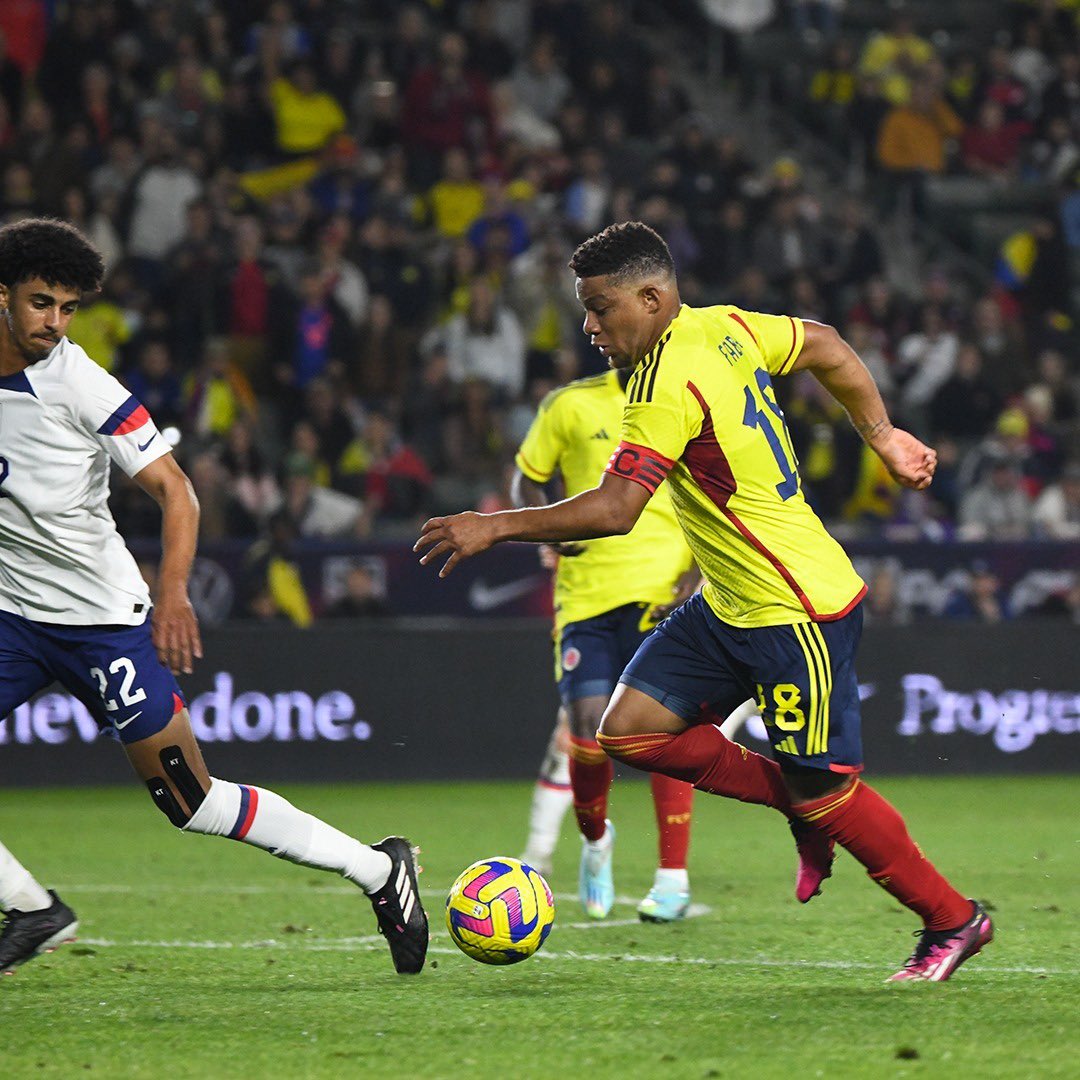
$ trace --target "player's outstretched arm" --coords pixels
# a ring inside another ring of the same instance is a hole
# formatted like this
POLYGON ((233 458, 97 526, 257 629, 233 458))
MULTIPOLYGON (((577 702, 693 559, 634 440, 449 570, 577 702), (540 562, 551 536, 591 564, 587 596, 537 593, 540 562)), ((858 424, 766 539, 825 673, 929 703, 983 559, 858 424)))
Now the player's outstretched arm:
POLYGON ((136 474, 134 479, 162 508, 162 555, 153 612, 152 639, 160 659, 175 673, 191 673, 194 659, 202 659, 202 648, 197 619, 188 595, 188 582, 197 544, 199 505, 190 482, 171 453, 159 458, 136 474))
POLYGON ((419 562, 425 565, 443 553, 449 555, 438 574, 446 577, 458 563, 503 541, 519 541, 545 543, 590 539, 628 533, 633 527, 649 499, 651 492, 638 483, 607 472, 598 487, 562 501, 545 506, 483 514, 470 511, 446 517, 433 518, 426 522, 414 547, 415 552, 426 551, 419 562))
POLYGON ((871 375, 857 355, 833 327, 804 320, 805 342, 791 370, 809 370, 846 409, 857 431, 882 460, 895 480, 906 487, 921 490, 931 483, 937 464, 937 453, 908 432, 892 426, 884 403, 871 375))

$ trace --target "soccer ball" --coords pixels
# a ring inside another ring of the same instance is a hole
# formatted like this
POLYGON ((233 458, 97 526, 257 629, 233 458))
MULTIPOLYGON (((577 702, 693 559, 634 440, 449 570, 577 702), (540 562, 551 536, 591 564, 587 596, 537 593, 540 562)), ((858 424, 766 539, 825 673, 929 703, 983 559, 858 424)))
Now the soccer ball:
POLYGON ((541 947, 549 933, 554 919, 554 903, 550 886, 536 870, 516 859, 501 856, 473 863, 461 873, 452 886, 446 902, 446 921, 452 939, 462 951, 475 960, 492 965, 509 965, 525 960, 541 947))

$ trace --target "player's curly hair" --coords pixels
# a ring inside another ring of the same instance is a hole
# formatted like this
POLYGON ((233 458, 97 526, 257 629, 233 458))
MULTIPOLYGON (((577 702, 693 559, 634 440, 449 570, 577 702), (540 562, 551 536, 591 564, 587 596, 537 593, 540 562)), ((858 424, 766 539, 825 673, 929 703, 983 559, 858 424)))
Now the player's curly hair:
POLYGON ((100 288, 104 270, 101 255, 75 227, 61 220, 49 218, 28 218, 0 227, 0 282, 10 287, 38 277, 52 286, 58 285, 90 294, 100 288))
POLYGON ((669 249, 663 238, 651 227, 639 221, 630 221, 611 225, 583 242, 573 253, 568 266, 578 277, 611 276, 618 283, 653 275, 671 276, 674 272, 674 263, 669 249))

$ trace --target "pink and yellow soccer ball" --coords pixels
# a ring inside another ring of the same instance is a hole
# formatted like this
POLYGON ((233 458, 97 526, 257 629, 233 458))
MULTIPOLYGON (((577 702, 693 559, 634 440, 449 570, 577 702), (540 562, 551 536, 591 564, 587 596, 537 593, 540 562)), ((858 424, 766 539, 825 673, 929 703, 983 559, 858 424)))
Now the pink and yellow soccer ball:
POLYGON ((452 939, 465 954, 482 963, 493 965, 515 964, 530 957, 542 946, 552 927, 555 911, 552 893, 545 879, 533 868, 514 858, 500 856, 475 862, 463 871, 454 882, 446 901, 446 921, 452 939))

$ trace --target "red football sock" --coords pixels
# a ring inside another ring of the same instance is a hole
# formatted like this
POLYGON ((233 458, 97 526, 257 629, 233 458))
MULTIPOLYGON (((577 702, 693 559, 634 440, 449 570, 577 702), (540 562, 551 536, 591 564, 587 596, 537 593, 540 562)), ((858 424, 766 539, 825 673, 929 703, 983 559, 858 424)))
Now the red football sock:
POLYGON ((690 830, 693 787, 688 783, 657 773, 652 773, 650 778, 659 837, 659 866, 664 869, 686 869, 690 838, 690 830))
POLYGON ((574 807, 581 833, 588 840, 599 840, 604 834, 609 789, 614 775, 613 763, 596 742, 571 735, 569 750, 569 768, 574 807))
POLYGON ((971 915, 971 903, 954 889, 926 857, 910 836, 901 815, 880 795, 856 778, 841 791, 814 801, 797 804, 794 809, 802 819, 820 829, 840 844, 865 866, 870 877, 903 904, 921 916, 927 928, 933 930, 951 929, 965 922, 971 915))
POLYGON ((665 733, 614 737, 598 733, 598 742, 609 755, 634 767, 686 781, 702 791, 774 808, 789 816, 793 815, 791 801, 783 782, 780 768, 776 763, 729 740, 713 724, 698 724, 677 735, 665 733))

